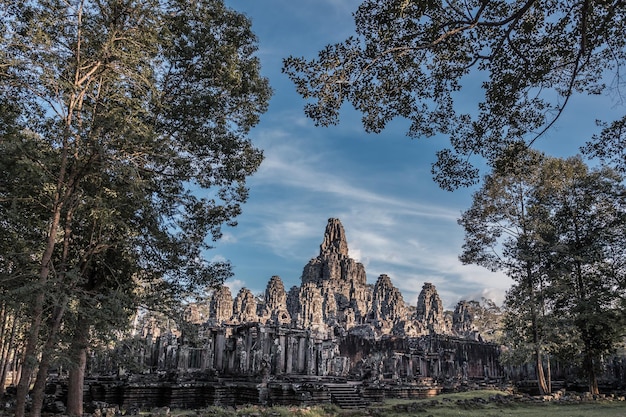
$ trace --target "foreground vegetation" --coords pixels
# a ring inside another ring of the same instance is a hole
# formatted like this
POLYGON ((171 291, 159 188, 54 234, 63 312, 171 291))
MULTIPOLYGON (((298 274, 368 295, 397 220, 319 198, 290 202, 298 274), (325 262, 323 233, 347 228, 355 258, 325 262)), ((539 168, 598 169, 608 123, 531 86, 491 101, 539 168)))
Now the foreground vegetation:
MULTIPOLYGON (((468 417, 535 416, 540 415, 544 417, 609 417, 626 415, 626 402, 609 399, 583 401, 544 402, 527 398, 523 401, 498 401, 493 398, 511 398, 506 392, 487 390, 486 391, 445 394, 430 399, 388 400, 380 404, 375 404, 366 409, 354 410, 344 410, 328 404, 312 407, 277 407, 265 408, 254 406, 249 406, 235 409, 231 408, 210 407, 204 410, 172 412, 172 416, 193 416, 240 417, 363 417, 428 416, 437 417, 460 416, 468 417)), ((157 416, 154 410, 150 415, 157 416)))

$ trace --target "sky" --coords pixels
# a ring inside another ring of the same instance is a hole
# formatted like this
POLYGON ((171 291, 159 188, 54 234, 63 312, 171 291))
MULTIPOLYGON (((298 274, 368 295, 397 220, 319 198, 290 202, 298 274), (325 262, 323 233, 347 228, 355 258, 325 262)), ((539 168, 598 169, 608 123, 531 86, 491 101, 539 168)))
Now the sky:
MULTIPOLYGON (((463 242, 463 228, 456 223, 461 213, 470 207, 474 188, 449 192, 439 189, 432 179, 430 170, 436 151, 447 146, 446 138, 410 139, 405 135, 408 123, 402 120, 393 121, 381 134, 365 134, 358 114, 347 106, 342 112, 340 125, 331 127, 316 127, 303 113, 304 100, 297 94, 291 81, 281 72, 282 60, 290 55, 312 58, 327 44, 341 41, 354 33, 352 14, 361 2, 353 0, 225 0, 228 6, 247 15, 258 38, 262 74, 269 79, 274 92, 268 111, 249 135, 254 144, 264 151, 265 159, 257 173, 248 179, 250 196, 236 227, 225 227, 223 237, 206 256, 215 260, 229 260, 233 265, 234 277, 226 282, 234 296, 242 286, 256 294, 264 292, 270 277, 279 275, 287 288, 300 284, 302 271, 307 262, 318 255, 328 218, 339 218, 345 228, 350 257, 364 264, 368 283, 374 284, 379 275, 387 274, 409 304, 415 305, 424 282, 434 283, 446 309, 452 309, 459 300, 488 298, 500 304, 512 281, 502 273, 494 273, 476 265, 463 265, 458 259, 463 242)), ((556 126, 536 144, 538 148, 552 155, 564 157, 576 154, 580 145, 596 131, 594 120, 616 111, 612 98, 606 96, 574 100, 556 126)), ((482 99, 473 92, 461 93, 462 98, 472 105, 482 99)))

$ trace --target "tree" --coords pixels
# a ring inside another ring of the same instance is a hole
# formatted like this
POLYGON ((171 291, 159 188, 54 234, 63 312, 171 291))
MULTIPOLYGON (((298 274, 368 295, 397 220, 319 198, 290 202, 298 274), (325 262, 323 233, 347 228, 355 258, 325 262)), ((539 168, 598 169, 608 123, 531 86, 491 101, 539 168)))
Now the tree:
POLYGON ((626 115, 624 117, 611 123, 598 122, 602 128, 600 135, 594 135, 592 139, 582 148, 583 153, 592 158, 597 158, 604 164, 610 166, 622 175, 626 175, 626 115))
MULTIPOLYGON (((537 374, 538 387, 541 394, 550 392, 550 384, 545 375, 543 355, 545 344, 543 321, 544 319, 543 268, 545 261, 542 240, 538 234, 543 226, 543 221, 533 206, 536 187, 539 180, 538 171, 544 156, 535 152, 528 152, 513 165, 486 177, 483 186, 474 194, 472 207, 464 212, 459 220, 465 231, 465 241, 460 259, 465 264, 475 263, 491 270, 504 270, 515 282, 507 297, 507 312, 514 305, 517 326, 525 343, 530 345, 537 374), (520 321, 526 324, 519 326, 520 321)), ((517 148, 510 151, 518 154, 517 148)), ((507 314, 508 320, 512 316, 507 314)))
POLYGON ((625 313, 624 305, 626 270, 626 188, 621 183, 623 178, 611 169, 589 170, 579 157, 565 160, 550 160, 542 177, 540 187, 553 197, 545 202, 554 234, 550 252, 550 267, 547 272, 549 283, 548 295, 552 304, 553 315, 566 319, 576 331, 574 335, 579 347, 578 356, 588 379, 589 391, 593 394, 598 394, 597 373, 602 355, 612 352, 624 336, 625 313), (559 172, 558 176, 550 174, 559 172))
MULTIPOLYGON (((221 281, 229 272, 229 264, 212 264, 204 260, 209 238, 219 239, 223 223, 233 225, 247 197, 245 181, 259 166, 263 155, 245 136, 266 109, 270 93, 267 80, 260 76, 254 36, 247 18, 226 8, 220 0, 181 1, 87 0, 66 1, 52 0, 29 2, 2 1, 0 84, 1 106, 11 109, 13 117, 3 117, 0 145, 24 151, 37 142, 49 158, 39 160, 36 155, 18 152, 19 158, 37 169, 41 179, 35 183, 21 182, 22 176, 1 192, 3 210, 26 214, 34 206, 44 228, 33 230, 35 244, 26 258, 37 260, 30 306, 31 315, 18 394, 17 416, 22 416, 31 376, 38 365, 38 380, 35 385, 32 414, 37 416, 41 409, 43 380, 68 310, 94 296, 104 298, 113 290, 130 295, 139 284, 145 291, 166 288, 173 294, 221 281)), ((8 218, 13 228, 29 228, 17 215, 8 218)), ((18 264, 16 257, 6 263, 18 264)))
POLYGON ((542 360, 538 359, 543 351, 561 354, 567 351, 569 361, 578 360, 589 381, 589 391, 598 394, 597 371, 601 356, 612 351, 624 335, 624 284, 626 276, 626 207, 625 203, 626 189, 621 183, 622 179, 616 172, 607 168, 590 170, 579 157, 565 159, 549 158, 530 153, 530 159, 519 161, 514 168, 488 176, 483 187, 475 194, 472 208, 464 213, 460 222, 466 230, 466 241, 461 259, 465 262, 503 268, 516 282, 507 294, 507 327, 512 345, 524 351, 526 343, 533 347, 541 390, 549 390, 549 383, 541 387, 542 360))
POLYGON ((400 117, 410 120, 409 136, 413 138, 430 137, 439 134, 449 137, 451 148, 440 151, 433 169, 434 178, 445 190, 477 183, 480 171, 467 160, 471 155, 481 156, 492 166, 513 143, 520 142, 530 145, 554 124, 574 94, 600 94, 612 88, 619 89, 626 53, 626 10, 620 0, 603 2, 555 0, 544 2, 534 0, 512 1, 454 1, 364 0, 354 15, 357 34, 340 43, 326 46, 315 59, 292 57, 285 59, 283 69, 293 81, 299 94, 306 100, 305 114, 323 126, 337 123, 341 106, 347 101, 363 115, 362 122, 366 132, 380 132, 393 118, 400 117), (485 95, 473 110, 467 111, 459 105, 461 89, 479 83, 485 95))

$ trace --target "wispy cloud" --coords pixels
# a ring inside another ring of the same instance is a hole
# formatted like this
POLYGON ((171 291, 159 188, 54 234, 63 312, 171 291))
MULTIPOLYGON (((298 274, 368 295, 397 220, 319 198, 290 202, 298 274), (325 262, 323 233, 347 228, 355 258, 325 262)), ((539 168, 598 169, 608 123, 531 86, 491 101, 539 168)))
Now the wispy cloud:
POLYGON ((250 203, 245 212, 255 221, 248 221, 236 242, 247 241, 266 248, 281 262, 300 259, 298 274, 309 259, 317 255, 323 235, 326 217, 339 217, 346 230, 351 256, 365 265, 369 281, 373 283, 380 273, 388 274, 396 286, 403 292, 406 302, 414 304, 424 282, 430 282, 436 285, 446 305, 487 289, 499 302, 509 284, 509 280, 481 268, 462 265, 457 258, 462 240, 462 231, 456 222, 461 210, 448 204, 442 205, 427 203, 430 183, 424 185, 424 198, 420 199, 413 193, 406 195, 378 186, 377 183, 407 184, 406 189, 420 189, 406 173, 406 166, 398 166, 398 170, 388 169, 356 172, 345 159, 345 155, 333 149, 323 137, 298 138, 298 129, 288 133, 285 129, 259 129, 256 136, 267 157, 251 182, 251 187, 266 197, 250 203), (270 192, 275 198, 266 198, 270 192))

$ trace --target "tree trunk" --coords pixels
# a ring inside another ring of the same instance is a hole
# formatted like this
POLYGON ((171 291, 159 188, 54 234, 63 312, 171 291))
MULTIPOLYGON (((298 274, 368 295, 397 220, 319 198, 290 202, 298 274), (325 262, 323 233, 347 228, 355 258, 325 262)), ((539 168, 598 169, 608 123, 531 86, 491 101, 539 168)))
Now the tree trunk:
POLYGON ((0 317, 1 315, 0 323, 1 321, 0 328, 0 398, 4 395, 5 377, 5 371, 4 373, 5 365, 8 360, 8 355, 10 344, 5 336, 7 331, 8 323, 8 308, 5 303, 0 303, 0 317))
POLYGON ((592 395, 598 395, 599 393, 598 383, 594 363, 594 359, 591 354, 587 353, 585 355, 584 364, 588 379, 589 391, 592 395))
MULTIPOLYGON (((5 385, 6 379, 11 357, 10 355, 11 349, 15 341, 15 336, 17 325, 18 319, 17 321, 18 311, 14 312, 14 313, 10 336, 5 348, 3 352, 2 368, 0 370, 0 397, 4 394, 5 390, 5 385)), ((14 351, 16 354, 16 349, 14 351)))
POLYGON ((547 383, 548 393, 551 393, 552 391, 552 385, 551 372, 551 368, 550 355, 548 355, 547 358, 547 383))
POLYGON ((547 384, 543 367, 543 362, 541 353, 539 348, 537 345, 535 354, 536 356, 536 371, 539 391, 540 395, 544 395, 550 392, 547 384))
POLYGON ((56 245, 56 234, 58 226, 60 222, 62 205, 58 204, 55 210, 51 224, 48 233, 48 239, 46 249, 42 257, 38 283, 39 287, 33 303, 31 324, 25 344, 24 357, 19 382, 17 388, 15 417, 24 417, 25 413, 26 398, 30 387, 31 378, 37 366, 37 351, 43 318, 43 313, 45 298, 45 287, 47 283, 52 255, 56 245))
POLYGON ((33 387, 32 404, 30 417, 40 417, 43 405, 48 372, 55 347, 57 344, 57 337, 61 326, 62 320, 65 310, 65 305, 66 299, 61 300, 62 305, 55 307, 49 334, 43 349, 36 380, 33 387))
POLYGON ((87 349, 83 348, 76 352, 74 360, 78 361, 78 363, 74 364, 69 371, 68 388, 67 413, 70 416, 83 416, 83 397, 84 381, 87 358, 87 349))
MULTIPOLYGON (((64 137, 54 200, 50 213, 50 223, 47 233, 46 245, 39 265, 38 286, 32 309, 32 319, 25 344, 24 359, 17 388, 15 417, 24 417, 26 401, 32 376, 37 366, 37 351, 43 318, 46 288, 51 267, 51 263, 57 240, 57 234, 65 201, 70 194, 65 186, 68 162, 68 147, 67 140, 69 134, 64 137)), ((70 183, 74 181, 70 177, 70 183)))
MULTIPOLYGON (((25 413, 26 399, 30 386, 31 379, 37 364, 37 357, 36 357, 38 341, 43 317, 43 307, 45 295, 43 291, 40 291, 35 298, 34 303, 32 320, 24 351, 24 359, 22 365, 19 382, 17 386, 15 417, 24 417, 25 413)), ((47 271, 43 279, 40 272, 40 283, 45 283, 47 276, 47 271)), ((47 266, 45 269, 48 270, 47 266)))
POLYGON ((75 335, 70 350, 72 363, 69 371, 67 409, 68 416, 82 416, 83 412, 83 397, 84 379, 87 361, 88 333, 88 321, 79 319, 76 328, 75 335))

